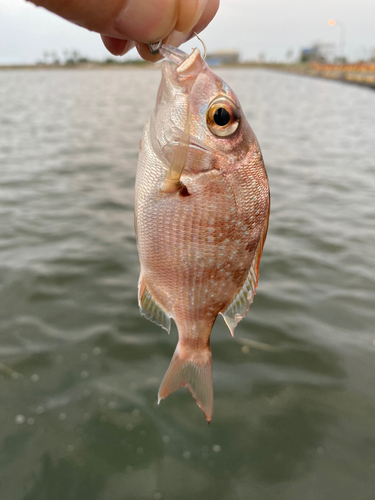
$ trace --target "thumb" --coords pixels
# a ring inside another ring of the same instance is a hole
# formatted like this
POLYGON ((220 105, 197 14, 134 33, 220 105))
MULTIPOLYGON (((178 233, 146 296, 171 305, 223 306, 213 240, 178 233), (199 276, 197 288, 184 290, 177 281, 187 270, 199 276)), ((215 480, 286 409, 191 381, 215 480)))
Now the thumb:
POLYGON ((197 4, 204 0, 84 0, 31 0, 34 4, 45 8, 69 21, 93 31, 112 37, 123 39, 129 39, 139 42, 150 43, 158 40, 170 34, 173 30, 178 19, 180 3, 197 4))

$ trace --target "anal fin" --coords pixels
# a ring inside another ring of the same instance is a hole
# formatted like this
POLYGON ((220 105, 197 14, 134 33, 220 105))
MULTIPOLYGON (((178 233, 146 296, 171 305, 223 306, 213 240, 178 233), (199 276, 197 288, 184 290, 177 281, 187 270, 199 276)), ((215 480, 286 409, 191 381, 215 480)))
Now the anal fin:
POLYGON ((162 307, 155 300, 148 289, 141 272, 139 280, 138 289, 138 300, 141 314, 151 321, 157 324, 163 328, 169 333, 170 331, 170 318, 162 307))

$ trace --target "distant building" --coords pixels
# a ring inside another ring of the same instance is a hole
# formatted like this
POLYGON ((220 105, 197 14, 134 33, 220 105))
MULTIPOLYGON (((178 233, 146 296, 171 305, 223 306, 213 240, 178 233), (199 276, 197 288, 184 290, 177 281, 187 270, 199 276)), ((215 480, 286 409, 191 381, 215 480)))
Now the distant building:
POLYGON ((217 66, 229 64, 237 64, 239 61, 239 51, 225 50, 219 51, 207 54, 206 61, 210 66, 217 66))
POLYGON ((301 56, 300 58, 301 62, 322 62, 320 63, 326 62, 332 58, 332 53, 335 47, 331 44, 318 43, 311 46, 312 47, 303 48, 301 52, 301 56))

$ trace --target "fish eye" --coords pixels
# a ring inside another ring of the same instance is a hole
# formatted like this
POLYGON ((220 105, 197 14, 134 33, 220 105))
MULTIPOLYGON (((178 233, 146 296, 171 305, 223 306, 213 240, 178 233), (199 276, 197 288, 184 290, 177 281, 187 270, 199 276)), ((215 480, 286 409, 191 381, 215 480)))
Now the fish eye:
POLYGON ((237 106, 229 97, 221 95, 212 100, 207 109, 206 118, 207 125, 210 131, 215 135, 219 137, 226 137, 234 133, 238 128, 240 121, 240 114, 237 106))

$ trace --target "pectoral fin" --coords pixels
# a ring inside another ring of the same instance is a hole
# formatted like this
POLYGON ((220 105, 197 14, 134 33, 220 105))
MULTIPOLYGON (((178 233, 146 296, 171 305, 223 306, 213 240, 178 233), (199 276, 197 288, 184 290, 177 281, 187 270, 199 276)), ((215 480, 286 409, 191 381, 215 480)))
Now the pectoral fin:
POLYGON ((266 236, 268 227, 268 217, 267 217, 252 263, 249 273, 242 288, 225 311, 220 313, 223 317, 230 331, 232 336, 234 336, 234 330, 237 325, 245 316, 254 298, 258 282, 259 269, 260 261, 266 236))
POLYGON ((244 284, 241 290, 236 296, 224 313, 220 313, 223 317, 230 331, 232 336, 234 336, 234 330, 237 325, 243 318, 246 314, 252 302, 254 297, 257 284, 257 279, 254 274, 254 270, 252 266, 244 284))
POLYGON ((176 148, 164 182, 161 188, 161 192, 166 193, 171 193, 179 191, 181 187, 180 179, 186 164, 189 149, 191 121, 190 106, 189 98, 188 100, 187 113, 184 130, 180 139, 179 143, 176 148))

